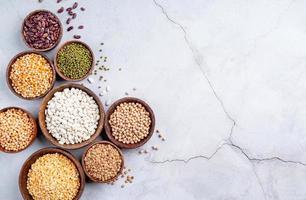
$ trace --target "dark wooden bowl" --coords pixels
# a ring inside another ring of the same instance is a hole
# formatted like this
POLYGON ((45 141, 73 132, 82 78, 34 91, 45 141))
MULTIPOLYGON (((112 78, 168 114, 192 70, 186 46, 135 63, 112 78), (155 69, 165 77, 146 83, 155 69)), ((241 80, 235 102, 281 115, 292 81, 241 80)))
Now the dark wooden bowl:
POLYGON ((121 174, 124 167, 124 158, 122 153, 120 149, 116 146, 110 142, 106 141, 100 141, 90 144, 84 152, 82 156, 82 166, 85 173, 90 180, 94 182, 101 183, 110 183, 117 179, 120 174, 121 174), (95 178, 90 175, 86 169, 85 164, 85 158, 87 153, 89 149, 95 145, 97 144, 108 144, 115 148, 119 153, 122 160, 122 161, 121 165, 120 170, 116 176, 111 179, 110 179, 106 181, 102 181, 95 178))
POLYGON ((19 107, 7 107, 2 109, 1 108, 0 113, 7 111, 9 109, 18 109, 24 112, 28 115, 32 122, 34 122, 33 136, 31 140, 27 146, 23 149, 16 151, 9 151, 4 148, 0 145, 0 151, 7 153, 17 153, 26 149, 27 148, 33 143, 37 136, 37 124, 36 120, 32 114, 24 109, 23 109, 19 107))
POLYGON ((92 50, 87 44, 81 41, 77 40, 70 40, 72 41, 68 41, 61 45, 59 49, 57 49, 54 59, 54 63, 55 69, 57 73, 63 80, 70 81, 80 81, 86 79, 92 72, 94 68, 94 60, 95 60, 93 51, 92 50), (60 50, 65 46, 72 43, 77 43, 81 44, 87 48, 90 51, 92 58, 91 68, 88 70, 87 74, 85 74, 82 78, 76 79, 72 79, 64 75, 60 70, 57 65, 57 57, 60 50))
POLYGON ((105 121, 105 131, 107 136, 109 140, 119 147, 122 148, 128 149, 132 149, 137 148, 145 144, 151 137, 154 131, 155 125, 155 118, 154 114, 152 110, 147 103, 144 102, 144 101, 137 98, 130 97, 127 97, 120 99, 113 103, 109 108, 106 114, 105 121), (111 125, 110 127, 109 120, 111 115, 115 110, 118 105, 125 102, 128 103, 128 102, 132 102, 139 103, 144 106, 146 110, 150 113, 151 123, 151 127, 150 127, 148 136, 139 142, 135 144, 126 144, 122 143, 115 139, 113 135, 112 134, 111 125))
POLYGON ((41 98, 47 94, 54 86, 56 78, 56 73, 54 69, 54 67, 52 63, 48 58, 48 57, 41 53, 36 51, 24 51, 14 56, 10 61, 7 67, 6 78, 7 84, 9 88, 13 93, 14 94, 19 97, 26 100, 32 100, 41 98), (50 88, 44 93, 41 95, 37 97, 32 97, 26 98, 28 97, 23 97, 22 95, 17 93, 14 89, 12 85, 12 82, 10 78, 9 79, 13 63, 20 57, 26 55, 26 54, 30 54, 32 53, 37 54, 42 56, 42 57, 46 59, 50 66, 52 70, 53 78, 50 88))
POLYGON ((60 42, 63 35, 63 29, 62 24, 58 17, 55 14, 48 10, 43 9, 39 9, 31 12, 24 18, 21 29, 21 35, 23 40, 28 47, 37 51, 43 52, 44 51, 49 51, 56 47, 59 43, 60 42), (30 17, 39 12, 48 12, 55 16, 56 19, 60 27, 60 33, 57 42, 53 45, 48 48, 44 49, 37 49, 33 47, 28 44, 23 33, 23 32, 25 25, 26 20, 30 17))
POLYGON ((81 165, 77 159, 71 154, 70 153, 59 148, 43 148, 33 153, 24 163, 20 171, 19 178, 19 189, 22 195, 23 199, 28 200, 33 200, 32 196, 30 195, 28 190, 27 187, 27 178, 28 172, 31 167, 32 164, 40 157, 46 154, 58 153, 63 155, 70 159, 73 162, 77 169, 79 173, 80 183, 80 187, 78 192, 74 200, 79 200, 83 192, 85 185, 85 175, 81 165))
POLYGON ((60 86, 50 91, 44 98, 40 106, 39 115, 38 117, 39 121, 39 125, 41 129, 42 132, 48 141, 50 141, 53 145, 66 149, 78 149, 83 147, 89 144, 95 140, 96 138, 101 132, 103 128, 105 115, 104 109, 102 104, 98 97, 92 91, 85 87, 79 84, 72 83, 68 83, 60 86), (66 88, 73 88, 77 88, 87 93, 88 95, 93 97, 97 104, 99 108, 100 117, 97 128, 94 134, 87 140, 80 143, 74 144, 60 144, 57 139, 52 136, 49 132, 46 127, 45 116, 45 109, 47 108, 47 104, 52 97, 53 97, 56 92, 62 91, 66 88))

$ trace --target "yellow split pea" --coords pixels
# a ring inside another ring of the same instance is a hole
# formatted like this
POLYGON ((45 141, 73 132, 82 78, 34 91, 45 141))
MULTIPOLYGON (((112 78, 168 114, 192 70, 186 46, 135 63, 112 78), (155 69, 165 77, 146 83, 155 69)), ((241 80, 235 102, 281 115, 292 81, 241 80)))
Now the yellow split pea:
POLYGON ((11 69, 9 76, 10 80, 11 80, 12 86, 16 93, 20 94, 22 97, 29 98, 34 98, 42 95, 48 91, 52 85, 53 77, 53 72, 51 67, 47 60, 42 56, 38 54, 33 53, 29 53, 20 57, 12 64, 11 69))
POLYGON ((31 168, 28 173, 27 188, 30 194, 34 200, 40 200, 44 199, 53 200, 71 200, 75 198, 79 190, 80 186, 80 181, 79 174, 76 167, 72 161, 64 155, 57 153, 51 154, 46 154, 37 159, 31 166, 31 168))

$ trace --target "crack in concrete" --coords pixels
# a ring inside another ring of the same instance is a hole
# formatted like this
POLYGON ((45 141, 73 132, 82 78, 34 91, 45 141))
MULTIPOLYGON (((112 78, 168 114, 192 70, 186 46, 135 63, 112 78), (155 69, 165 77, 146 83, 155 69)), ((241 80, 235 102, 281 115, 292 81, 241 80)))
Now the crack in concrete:
MULTIPOLYGON (((306 166, 306 164, 302 162, 298 161, 296 161, 286 160, 276 156, 268 158, 260 158, 250 157, 241 147, 237 145, 232 141, 232 137, 233 131, 236 125, 237 125, 236 121, 229 113, 225 107, 223 102, 215 90, 212 83, 205 72, 202 68, 201 63, 196 57, 197 51, 192 45, 187 36, 187 32, 185 28, 179 23, 169 16, 168 14, 162 5, 155 0, 153 0, 154 4, 159 8, 167 19, 172 23, 179 27, 183 33, 185 41, 190 50, 192 51, 194 59, 196 63, 200 69, 203 75, 207 81, 214 95, 220 104, 224 112, 230 121, 232 121, 232 126, 230 130, 229 136, 226 140, 229 142, 223 143, 209 156, 201 155, 192 156, 187 159, 174 159, 162 161, 150 161, 153 163, 162 163, 179 161, 182 162, 187 163, 192 160, 199 158, 203 158, 209 160, 215 155, 216 155, 221 148, 225 145, 231 146, 239 150, 249 161, 256 162, 272 161, 276 160, 285 163, 298 164, 304 166, 306 166)), ((282 15, 288 11, 295 0, 292 0, 287 7, 283 10, 278 18, 277 23, 278 24, 280 20, 282 15)), ((268 34, 272 31, 271 30, 267 33, 260 36, 261 37, 262 37, 268 34)), ((275 29, 275 27, 271 29, 275 29)))
POLYGON ((232 143, 227 143, 227 145, 231 146, 239 150, 249 161, 257 163, 268 161, 278 161, 284 163, 294 164, 299 165, 306 166, 306 163, 305 163, 298 161, 286 160, 280 157, 276 156, 264 158, 258 158, 249 156, 241 147, 232 143))
POLYGON ((203 159, 209 160, 215 156, 218 152, 226 143, 224 143, 218 147, 210 156, 200 155, 190 157, 187 159, 170 159, 172 160, 168 159, 163 161, 148 161, 151 163, 156 164, 160 164, 175 162, 184 162, 186 164, 192 160, 200 158, 205 158, 203 159))
MULTIPOLYGON (((187 32, 185 28, 181 24, 170 17, 163 6, 155 0, 153 0, 154 4, 159 8, 163 14, 167 19, 169 21, 175 25, 180 28, 184 35, 184 39, 188 47, 192 53, 193 57, 203 76, 206 80, 215 97, 220 104, 224 112, 228 119, 232 122, 232 126, 230 130, 229 137, 225 140, 226 142, 221 144, 210 156, 200 155, 193 156, 186 159, 169 159, 162 161, 150 161, 150 163, 157 164, 161 164, 173 162, 183 162, 186 164, 191 161, 197 159, 204 159, 209 160, 213 158, 224 145, 227 145, 237 149, 245 156, 252 166, 252 170, 263 193, 264 198, 266 199, 266 194, 264 188, 258 175, 255 169, 255 164, 259 162, 272 161, 278 161, 283 163, 298 164, 304 166, 306 166, 304 162, 296 161, 286 160, 276 156, 268 158, 260 158, 250 157, 241 147, 233 143, 232 137, 234 129, 237 124, 235 119, 230 115, 220 97, 217 93, 211 81, 205 71, 203 70, 202 65, 203 60, 201 60, 198 52, 193 46, 189 40, 187 36, 187 32)), ((270 30, 265 33, 258 36, 255 40, 255 47, 247 53, 250 54, 252 50, 256 48, 256 44, 258 39, 263 38, 270 34, 274 30, 275 30, 280 22, 282 15, 287 12, 295 0, 292 0, 287 7, 280 15, 277 20, 277 22, 270 30)))
POLYGON ((206 73, 202 68, 202 66, 201 62, 196 55, 198 54, 197 50, 193 47, 187 36, 187 32, 183 26, 179 23, 170 17, 162 5, 160 4, 155 0, 153 0, 154 4, 159 8, 160 8, 165 17, 172 23, 179 27, 183 33, 184 35, 184 39, 193 56, 195 61, 201 72, 203 76, 207 82, 216 99, 217 99, 221 106, 223 111, 226 115, 228 119, 232 122, 232 125, 230 134, 230 138, 232 137, 233 129, 236 125, 237 124, 234 118, 230 115, 225 106, 223 102, 217 93, 211 81, 208 77, 206 73))
POLYGON ((240 153, 244 155, 249 161, 253 163, 257 163, 269 161, 278 161, 283 163, 300 165, 302 166, 306 166, 306 163, 300 162, 301 161, 286 160, 282 158, 276 156, 272 157, 262 158, 258 158, 249 156, 241 147, 235 144, 231 143, 224 143, 218 147, 212 154, 208 156, 204 155, 200 155, 192 156, 186 159, 169 159, 162 161, 150 161, 151 163, 156 164, 161 164, 175 162, 183 162, 186 164, 192 160, 202 158, 208 160, 212 159, 222 148, 226 145, 236 149, 240 151, 240 153))

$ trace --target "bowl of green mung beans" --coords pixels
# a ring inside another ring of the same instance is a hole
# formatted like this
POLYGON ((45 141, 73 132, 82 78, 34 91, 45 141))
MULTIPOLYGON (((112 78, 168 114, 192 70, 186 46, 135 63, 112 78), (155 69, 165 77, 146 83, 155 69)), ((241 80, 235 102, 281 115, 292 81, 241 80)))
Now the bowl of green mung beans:
POLYGON ((77 40, 73 40, 65 43, 59 48, 54 59, 54 63, 55 69, 58 75, 63 79, 69 81, 80 81, 88 77, 91 73, 94 67, 94 55, 90 47, 85 43, 77 40))

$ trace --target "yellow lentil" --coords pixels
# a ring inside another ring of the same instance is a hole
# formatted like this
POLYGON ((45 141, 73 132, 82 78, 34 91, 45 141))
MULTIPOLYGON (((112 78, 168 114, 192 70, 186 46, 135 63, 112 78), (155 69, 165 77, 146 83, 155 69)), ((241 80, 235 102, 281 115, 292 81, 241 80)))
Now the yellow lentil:
POLYGON ((34 123, 28 115, 28 114, 23 111, 19 109, 16 109, 12 108, 0 113, 0 144, 5 150, 10 151, 18 151, 26 148, 30 143, 34 136, 34 123))
POLYGON ((40 200, 44 199, 53 200, 72 200, 77 195, 80 185, 79 174, 76 167, 70 159, 63 155, 56 153, 51 154, 46 154, 38 158, 31 166, 31 168, 28 173, 27 188, 30 194, 34 200, 40 200))
POLYGON ((30 53, 20 57, 13 63, 11 67, 11 71, 9 77, 12 83, 12 87, 17 93, 26 98, 32 98, 37 97, 43 94, 51 87, 53 79, 53 72, 51 67, 47 60, 42 56, 34 53, 30 53))

